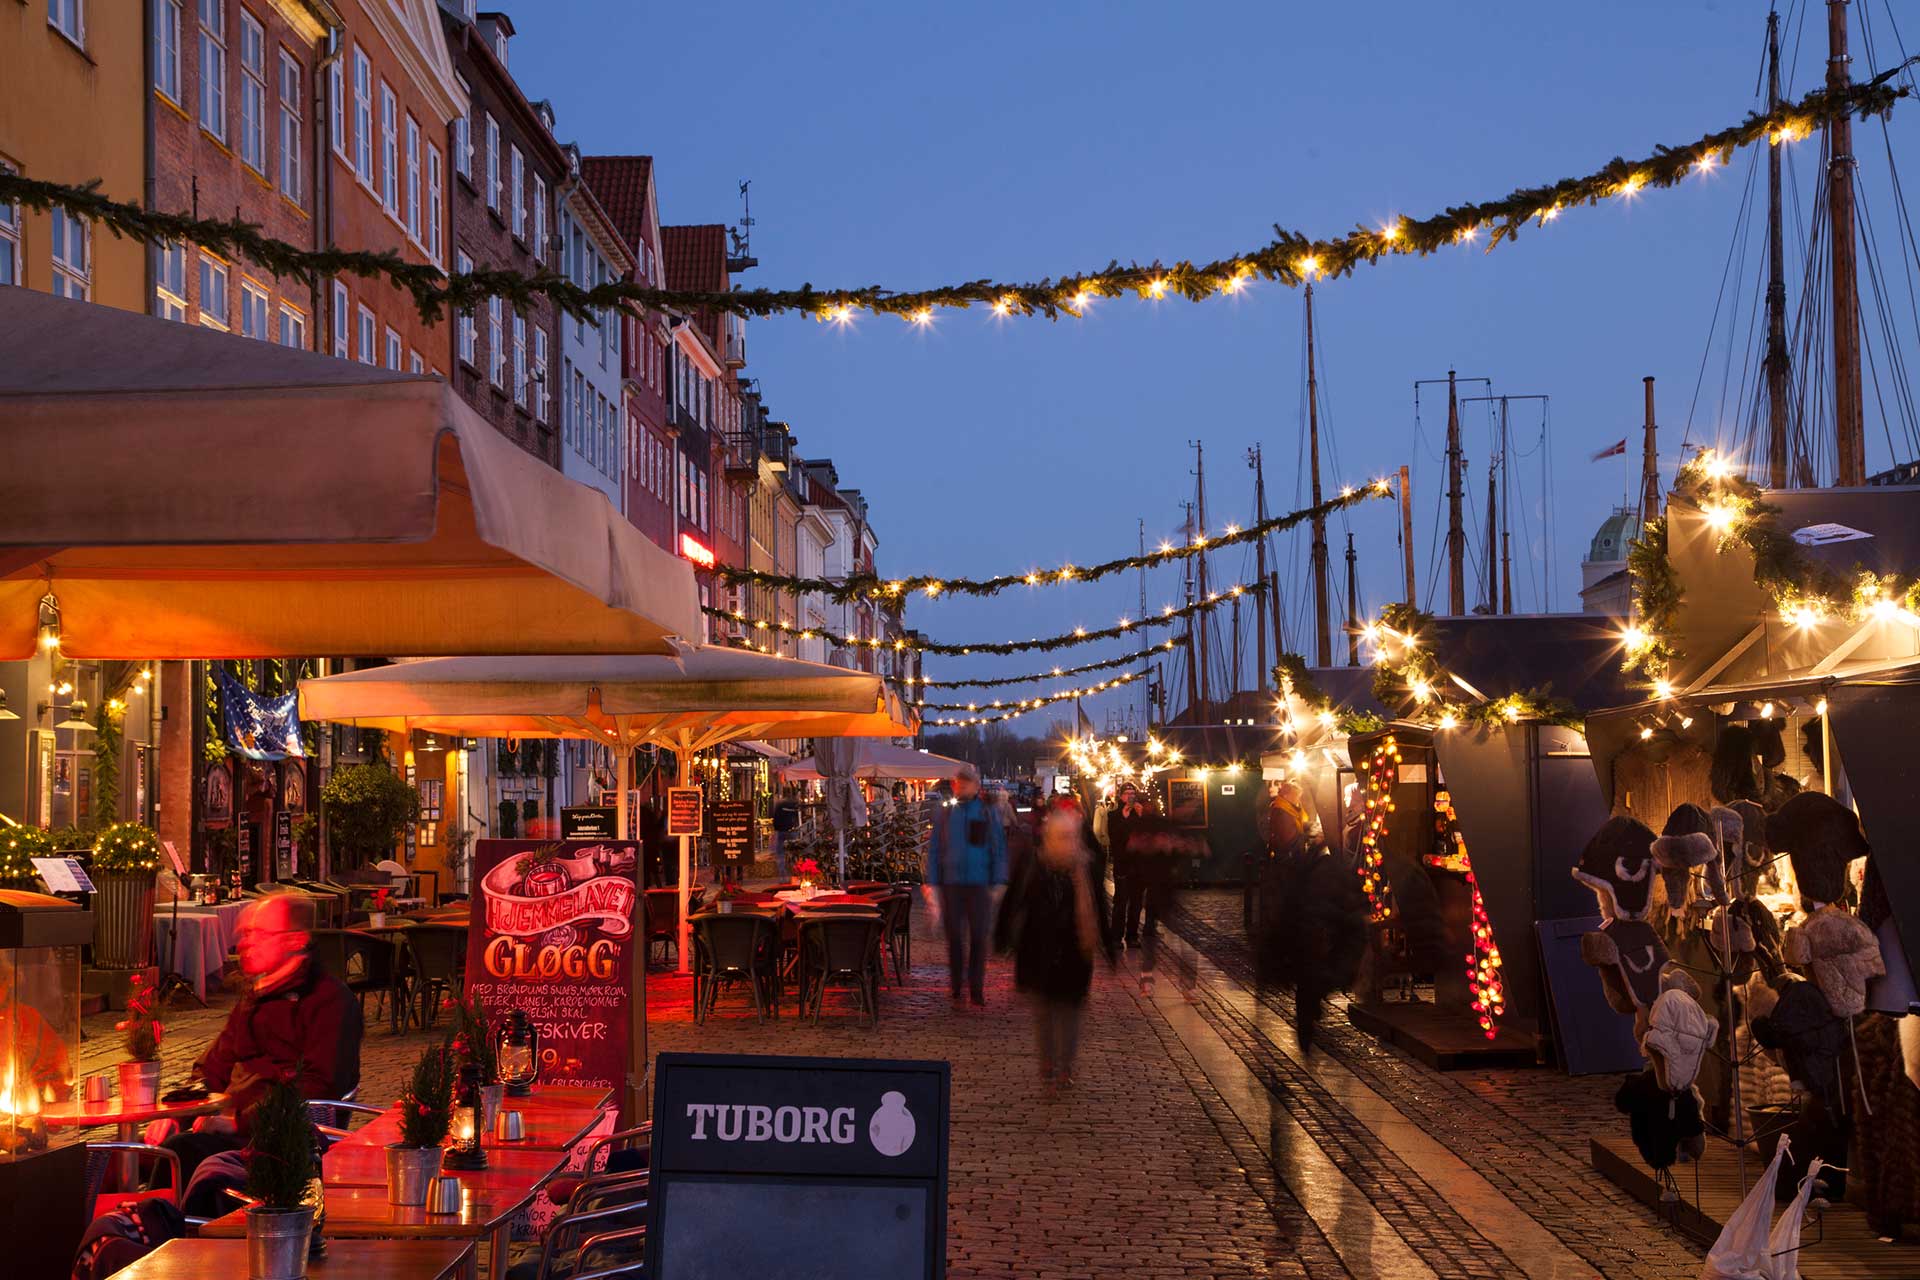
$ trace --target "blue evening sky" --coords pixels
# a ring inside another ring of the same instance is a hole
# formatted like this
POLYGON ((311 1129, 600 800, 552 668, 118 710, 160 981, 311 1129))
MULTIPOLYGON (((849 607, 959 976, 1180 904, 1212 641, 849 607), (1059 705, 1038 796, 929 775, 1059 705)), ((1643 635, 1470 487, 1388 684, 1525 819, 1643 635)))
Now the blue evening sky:
MULTIPOLYGON (((654 5, 612 0, 516 4, 512 66, 529 96, 554 101, 561 136, 588 151, 653 154, 663 222, 736 221, 738 180, 752 178, 754 285, 924 285, 982 277, 1020 280, 1124 261, 1209 259, 1268 241, 1273 223, 1321 236, 1589 171, 1737 120, 1756 104, 1766 3, 1645 0, 1528 6, 1376 0, 1368 4, 1072 3, 654 5)), ((1305 505, 1302 303, 1299 293, 1265 283, 1230 301, 1099 302, 1086 320, 998 320, 984 312, 943 313, 929 332, 870 316, 842 329, 791 316, 751 323, 748 368, 807 456, 830 456, 872 503, 883 573, 981 574, 1104 559, 1177 532, 1192 488, 1190 439, 1205 441, 1211 525, 1252 517, 1248 446, 1263 445, 1271 510, 1305 505)), ((1663 461, 1669 477, 1691 409, 1693 440, 1727 435, 1742 415, 1722 394, 1724 336, 1692 405, 1752 159, 1743 152, 1727 172, 1562 218, 1489 255, 1474 247, 1385 263, 1316 290, 1331 487, 1413 465, 1421 597, 1431 590, 1445 387, 1423 388, 1416 440, 1414 379, 1487 376, 1498 393, 1551 395, 1551 490, 1541 482, 1541 410, 1530 401, 1512 407, 1516 607, 1539 609, 1550 569, 1553 609, 1578 609, 1578 560, 1638 466, 1643 375, 1655 375, 1663 461), (1587 460, 1625 435, 1628 459, 1587 460)), ((1139 606, 1133 579, 912 606, 909 622, 942 640, 1019 638, 1108 625, 1139 606)), ((1357 536, 1364 612, 1399 595, 1395 513, 1384 501, 1332 523, 1336 596, 1346 528, 1357 536)), ((1856 125, 1856 150, 1890 274, 1902 271, 1880 124, 1856 125)), ((1118 640, 1047 656, 929 660, 928 674, 1015 674, 1122 652, 1118 640)), ((1823 69, 1825 4, 1785 27, 1790 97, 1812 88, 1823 69)), ((1886 0, 1856 0, 1855 76, 1898 61, 1886 0), (1857 23, 1864 8, 1876 43, 1870 58, 1857 23)), ((1482 521, 1491 422, 1485 405, 1465 413, 1469 518, 1482 521)), ((1869 470, 1912 455, 1896 422, 1890 447, 1868 389, 1869 470)), ((1809 202, 1819 140, 1792 149, 1799 202, 1809 202)), ((1304 538, 1280 552, 1288 592, 1304 585, 1304 538)), ((1751 315, 1758 229, 1741 282, 1740 324, 1751 315)), ((1174 572, 1149 580, 1149 607, 1178 599, 1174 572)), ((1251 551, 1218 556, 1221 582, 1251 571, 1251 551)), ((1896 111, 1893 142, 1913 139, 1920 105, 1896 111)), ((1729 366, 1732 398, 1758 375, 1742 375, 1744 336, 1729 366)), ((1920 49, 1920 18, 1898 33, 1920 49)))

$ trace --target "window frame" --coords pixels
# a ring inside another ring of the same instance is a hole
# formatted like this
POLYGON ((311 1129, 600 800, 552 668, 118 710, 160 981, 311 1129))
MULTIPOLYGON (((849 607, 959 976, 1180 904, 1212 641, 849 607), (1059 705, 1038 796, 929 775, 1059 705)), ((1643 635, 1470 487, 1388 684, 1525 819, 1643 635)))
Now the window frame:
POLYGON ((277 344, 290 349, 307 350, 308 323, 306 314, 294 305, 283 300, 278 307, 276 322, 275 340, 277 344), (290 319, 294 331, 298 337, 298 342, 287 342, 290 319))
POLYGON ((278 49, 279 131, 280 162, 278 167, 280 192, 296 205, 302 205, 304 184, 301 179, 303 148, 304 113, 302 95, 305 79, 302 67, 289 51, 283 47, 278 49))
POLYGON ((533 198, 532 211, 533 225, 530 247, 534 261, 544 263, 546 256, 548 190, 544 177, 536 173, 533 177, 533 198))
POLYGON ((224 332, 232 332, 232 311, 233 293, 231 264, 202 248, 198 253, 196 279, 199 289, 196 301, 199 324, 224 332), (220 307, 217 313, 210 312, 208 295, 215 280, 219 283, 220 307))
POLYGON ((269 342, 273 308, 269 290, 242 274, 239 287, 240 319, 239 331, 241 336, 269 342), (260 332, 249 332, 251 321, 250 312, 257 308, 260 332))
POLYGON ((357 334, 359 349, 359 362, 374 367, 378 367, 379 358, 378 345, 379 340, 377 320, 372 310, 363 303, 359 303, 357 310, 357 334))
POLYGON ((265 27, 244 6, 239 11, 241 90, 238 153, 243 163, 263 177, 268 173, 266 54, 267 45, 265 27), (249 64, 250 45, 257 54, 256 63, 249 64))
POLYGON ((500 295, 495 294, 488 297, 488 335, 489 341, 488 366, 488 381, 497 388, 506 389, 505 374, 506 367, 504 301, 500 295))
POLYGON ((426 143, 426 251, 436 266, 443 262, 444 238, 442 225, 444 216, 442 161, 440 149, 430 141, 426 143))
POLYGON ((515 405, 523 409, 528 408, 527 319, 524 312, 515 309, 512 319, 512 388, 515 405))
POLYGON ((177 106, 181 104, 182 63, 180 41, 183 18, 181 0, 153 0, 154 21, 153 71, 155 91, 177 106), (172 20, 170 33, 166 22, 169 14, 172 20), (167 45, 169 34, 171 38, 170 52, 167 45))
POLYGON ((351 169, 352 160, 347 122, 348 114, 345 53, 330 64, 328 69, 330 145, 334 153, 351 169))
POLYGON ((352 318, 351 311, 352 305, 347 284, 336 280, 332 286, 333 313, 332 353, 336 359, 351 360, 352 318))
POLYGON ((380 159, 382 168, 378 188, 381 202, 390 216, 396 220, 400 219, 398 100, 390 84, 383 79, 380 83, 380 159))
POLYGON ((384 333, 385 360, 382 366, 390 371, 401 372, 405 347, 400 333, 390 326, 385 326, 384 333))
POLYGON ((48 0, 48 11, 47 24, 83 51, 86 47, 86 0, 48 0), (69 29, 67 22, 72 22, 73 29, 69 29))
POLYGON ((354 75, 353 90, 354 112, 354 169, 360 181, 371 191, 374 185, 373 109, 371 64, 363 47, 356 45, 354 51, 354 75))
POLYGON ((500 213, 501 180, 499 147, 500 133, 498 122, 488 113, 483 112, 486 142, 485 202, 489 210, 496 214, 500 213))
POLYGON ((155 314, 164 319, 185 323, 188 312, 186 270, 186 250, 184 242, 158 242, 153 245, 155 289, 155 314), (175 268, 173 279, 169 280, 169 263, 175 268))
POLYGON ((404 219, 409 235, 418 243, 423 240, 421 222, 422 214, 421 185, 423 169, 423 158, 421 152, 421 131, 418 123, 410 112, 405 117, 404 137, 405 141, 406 187, 404 195, 405 215, 404 219))
POLYGON ((526 202, 524 190, 525 164, 524 156, 516 144, 509 144, 509 179, 512 185, 510 202, 511 218, 510 227, 513 236, 524 243, 526 232, 526 202))
MULTIPOLYGON (((471 307, 458 312, 456 336, 456 355, 471 367, 478 370, 477 345, 477 315, 471 307)), ((473 260, 462 250, 455 250, 455 274, 463 274, 473 271, 473 260)))
POLYGON ((544 425, 548 420, 550 394, 548 368, 550 355, 547 329, 536 324, 533 328, 533 417, 544 425))
POLYGON ((199 60, 197 67, 199 82, 197 121, 201 129, 224 144, 228 140, 226 74, 228 53, 225 0, 197 0, 197 24, 199 60), (218 27, 209 26, 209 15, 218 17, 218 27), (209 65, 217 67, 216 74, 209 76, 209 65), (208 123, 210 113, 218 118, 213 124, 208 123))
POLYGON ((473 139, 473 119, 474 101, 470 87, 462 77, 456 77, 461 88, 467 92, 470 104, 465 112, 455 117, 450 123, 449 148, 452 154, 453 172, 472 181, 473 139))

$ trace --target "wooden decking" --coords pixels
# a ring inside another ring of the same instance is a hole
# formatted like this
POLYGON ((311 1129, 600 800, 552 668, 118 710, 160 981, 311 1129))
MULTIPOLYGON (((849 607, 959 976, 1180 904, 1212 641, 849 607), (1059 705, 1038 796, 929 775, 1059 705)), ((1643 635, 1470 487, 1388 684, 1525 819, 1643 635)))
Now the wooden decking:
MULTIPOLYGON (((1731 1145, 1710 1139, 1702 1162, 1674 1166, 1675 1181, 1681 1198, 1678 1203, 1661 1203, 1659 1184, 1634 1147, 1622 1116, 1619 1132, 1590 1139, 1592 1166, 1611 1181, 1667 1218, 1678 1231, 1710 1246, 1742 1197, 1739 1167, 1731 1145)), ((1920 1244, 1883 1244, 1871 1232, 1863 1212, 1851 1204, 1837 1203, 1823 1212, 1810 1212, 1804 1227, 1798 1264, 1803 1280, 1911 1280, 1920 1274, 1920 1244)), ((1767 1163, 1750 1152, 1746 1165, 1747 1187, 1764 1174, 1767 1163)))
POLYGON ((1356 1001, 1348 1004, 1348 1016, 1355 1026, 1378 1039, 1394 1045, 1436 1070, 1450 1071, 1467 1069, 1537 1065, 1537 1054, 1530 1038, 1506 1027, 1496 1027, 1496 1037, 1489 1041, 1469 1013, 1440 1009, 1430 1001, 1389 1001, 1364 1005, 1356 1001))

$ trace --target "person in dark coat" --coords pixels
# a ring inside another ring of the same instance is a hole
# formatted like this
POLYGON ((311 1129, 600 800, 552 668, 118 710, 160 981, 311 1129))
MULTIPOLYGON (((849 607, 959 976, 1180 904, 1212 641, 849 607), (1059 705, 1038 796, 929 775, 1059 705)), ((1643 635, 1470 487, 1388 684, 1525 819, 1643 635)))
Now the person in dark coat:
POLYGON ((1303 842, 1268 864, 1255 955, 1257 973, 1262 983, 1294 990, 1296 1036, 1302 1051, 1311 1049, 1326 999, 1333 991, 1349 987, 1356 977, 1367 942, 1368 904, 1357 877, 1342 861, 1322 848, 1307 848, 1303 842))
MULTIPOLYGON (((272 1083, 287 1081, 308 1099, 344 1099, 359 1083, 363 1022, 358 1000, 338 977, 324 971, 311 955, 312 901, 301 894, 277 893, 256 900, 241 917, 235 941, 241 968, 252 984, 193 1071, 210 1089, 227 1094, 228 1113, 203 1119, 193 1131, 176 1135, 163 1144, 181 1157, 181 1178, 189 1180, 200 1161, 218 1152, 240 1149, 245 1143, 250 1113, 272 1083)), ((203 1215, 218 1205, 221 1188, 211 1187, 206 1202, 185 1206, 191 1214, 203 1215)))
POLYGON ((1104 951, 1110 965, 1114 959, 1111 935, 1102 927, 1106 905, 1104 891, 1076 809, 1063 806, 1048 814, 1032 857, 1026 859, 1007 893, 995 929, 996 950, 1014 954, 1016 986, 1032 1000, 1042 1084, 1050 1098, 1056 1089, 1071 1089, 1083 1007, 1090 988, 1095 955, 1104 951))
POLYGON ((1137 874, 1139 858, 1130 847, 1130 838, 1144 808, 1135 792, 1129 789, 1121 794, 1119 804, 1108 820, 1108 843, 1114 890, 1113 908, 1110 929, 1116 943, 1136 948, 1140 943, 1140 923, 1145 897, 1145 886, 1137 874))

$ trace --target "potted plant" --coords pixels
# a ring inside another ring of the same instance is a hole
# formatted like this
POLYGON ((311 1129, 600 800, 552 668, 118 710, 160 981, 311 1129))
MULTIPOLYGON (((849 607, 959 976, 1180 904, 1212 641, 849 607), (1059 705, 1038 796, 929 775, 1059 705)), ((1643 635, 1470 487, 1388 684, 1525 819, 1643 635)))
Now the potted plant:
POLYGON ((800 889, 803 893, 811 895, 815 888, 816 881, 821 875, 821 868, 817 860, 811 857, 804 857, 794 863, 794 870, 800 889))
POLYGON ((42 828, 20 825, 0 826, 0 889, 15 889, 37 892, 42 891, 41 881, 30 859, 36 857, 53 857, 57 846, 51 833, 42 828))
POLYGON ((345 866, 360 867, 390 856, 406 825, 419 819, 420 797, 417 789, 389 769, 378 765, 359 765, 335 771, 321 791, 331 847, 345 866))
POLYGON ((458 1001, 452 1001, 453 1032, 452 1049, 461 1066, 473 1066, 477 1072, 483 1109, 482 1129, 490 1131, 501 1108, 506 1086, 500 1081, 496 1036, 497 1028, 490 1022, 478 997, 469 986, 458 1001))
POLYGON ((417 1062, 411 1079, 400 1098, 400 1141, 386 1147, 389 1203, 404 1206, 424 1206, 429 1187, 441 1168, 442 1145, 449 1131, 454 1072, 453 1056, 447 1045, 430 1046, 417 1062))
POLYGON ((126 1019, 116 1023, 116 1029, 124 1033, 129 1060, 118 1064, 120 1097, 126 1105, 153 1105, 157 1101, 161 1072, 158 1054, 164 1030, 156 1012, 158 992, 147 983, 142 972, 131 974, 126 1019))
POLYGON ((384 926, 387 905, 391 891, 390 887, 383 886, 372 891, 369 912, 369 926, 377 929, 384 926))
POLYGON ((138 822, 120 822, 103 829, 94 840, 90 861, 90 872, 96 884, 94 964, 102 969, 131 969, 145 967, 152 952, 152 923, 156 880, 162 853, 157 834, 138 822))
POLYGON ((290 1084, 282 1082, 268 1086, 250 1116, 250 1141, 246 1156, 248 1195, 256 1202, 247 1209, 246 1220, 250 1280, 299 1280, 306 1275, 316 1207, 315 1181, 318 1170, 314 1155, 314 1133, 303 1096, 290 1084))

